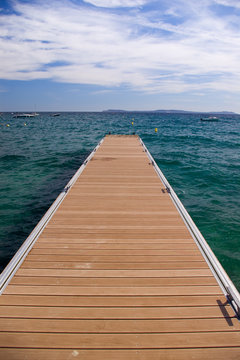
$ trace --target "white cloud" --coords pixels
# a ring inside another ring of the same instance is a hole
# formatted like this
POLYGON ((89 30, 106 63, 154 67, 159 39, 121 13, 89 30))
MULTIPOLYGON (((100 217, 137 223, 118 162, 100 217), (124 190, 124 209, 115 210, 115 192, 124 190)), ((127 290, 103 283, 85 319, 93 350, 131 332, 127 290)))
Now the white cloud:
POLYGON ((136 7, 141 6, 147 3, 149 1, 147 0, 84 0, 84 2, 89 3, 95 6, 100 7, 110 8, 125 7, 136 7))
POLYGON ((216 3, 220 5, 231 7, 238 8, 240 8, 240 5, 239 0, 214 0, 215 2, 216 3))
MULTIPOLYGON (((146 12, 140 10, 117 13, 105 9, 76 5, 66 0, 62 3, 15 3, 16 14, 1 15, 0 62, 0 78, 17 80, 50 79, 60 82, 99 85, 110 87, 125 85, 132 89, 153 93, 167 92, 174 93, 189 91, 219 90, 240 91, 240 53, 239 32, 231 28, 231 16, 228 20, 218 17, 208 8, 209 0, 205 0, 200 4, 187 0, 173 0, 170 5, 146 12), (172 18, 179 20, 175 23, 172 18)), ((138 5, 144 1, 114 0, 110 4, 133 4, 138 5)), ((91 0, 91 3, 105 4, 104 0, 91 0)))

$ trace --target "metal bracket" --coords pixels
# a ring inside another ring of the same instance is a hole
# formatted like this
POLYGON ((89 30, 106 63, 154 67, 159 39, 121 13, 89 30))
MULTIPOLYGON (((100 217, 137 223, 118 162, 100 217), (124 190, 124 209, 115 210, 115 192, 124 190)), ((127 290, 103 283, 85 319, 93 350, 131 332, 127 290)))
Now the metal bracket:
POLYGON ((161 189, 162 193, 168 192, 167 193, 171 194, 171 191, 169 187, 164 188, 166 189, 161 189))
POLYGON ((71 186, 66 186, 63 190, 62 192, 67 193, 69 190, 71 186))
POLYGON ((232 294, 231 295, 231 291, 229 287, 226 287, 227 293, 226 297, 228 301, 231 305, 233 308, 238 318, 239 320, 240 318, 240 309, 239 305, 235 300, 232 294))

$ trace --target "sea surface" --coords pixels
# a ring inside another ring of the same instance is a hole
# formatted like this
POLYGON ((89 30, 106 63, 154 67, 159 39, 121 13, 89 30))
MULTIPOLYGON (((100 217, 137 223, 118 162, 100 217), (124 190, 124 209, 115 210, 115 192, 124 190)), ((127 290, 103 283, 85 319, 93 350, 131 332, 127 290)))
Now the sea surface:
POLYGON ((234 283, 240 291, 240 140, 240 115, 221 115, 218 122, 200 122, 201 114, 116 113, 89 113, 63 113, 58 117, 52 117, 50 113, 40 113, 38 117, 27 119, 13 118, 11 113, 3 113, 0 118, 0 271, 4 268, 61 191, 95 146, 109 132, 116 134, 130 134, 134 132, 141 137, 189 213, 234 283), (157 134, 154 128, 158 128, 157 134))

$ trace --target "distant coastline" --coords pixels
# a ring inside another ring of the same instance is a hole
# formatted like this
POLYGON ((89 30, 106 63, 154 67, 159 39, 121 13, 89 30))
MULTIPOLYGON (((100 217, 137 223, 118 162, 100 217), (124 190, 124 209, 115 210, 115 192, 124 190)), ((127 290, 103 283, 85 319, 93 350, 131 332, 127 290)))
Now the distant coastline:
POLYGON ((108 109, 101 112, 110 113, 154 113, 173 114, 205 114, 224 115, 239 115, 238 113, 227 111, 211 111, 205 112, 178 110, 141 110, 143 111, 135 110, 128 110, 112 109, 108 109))
MULTIPOLYGON (((235 115, 240 115, 240 113, 233 112, 229 111, 197 111, 175 110, 172 109, 168 110, 163 109, 157 110, 133 110, 111 109, 106 109, 108 110, 103 110, 95 111, 87 110, 83 111, 83 110, 76 111, 76 110, 72 111, 68 110, 48 111, 44 110, 43 111, 39 110, 38 112, 42 114, 48 114, 52 116, 54 114, 81 113, 140 113, 145 114, 143 113, 164 114, 183 114, 190 115, 188 114, 211 115, 226 115, 224 116, 230 115, 228 116, 235 115)), ((0 116, 6 114, 12 114, 12 115, 24 113, 32 113, 29 111, 0 111, 0 116)))

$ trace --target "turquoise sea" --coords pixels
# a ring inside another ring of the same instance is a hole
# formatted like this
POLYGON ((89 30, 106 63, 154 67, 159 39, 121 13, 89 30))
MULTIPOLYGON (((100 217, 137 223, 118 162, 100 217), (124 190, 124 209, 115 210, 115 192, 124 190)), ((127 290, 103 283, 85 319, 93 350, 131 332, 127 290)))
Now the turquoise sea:
POLYGON ((163 172, 236 286, 240 289, 240 141, 240 115, 221 115, 218 122, 200 122, 201 114, 118 113, 88 113, 63 113, 58 117, 52 117, 50 113, 42 113, 37 117, 29 119, 14 119, 10 113, 4 113, 0 119, 0 270, 4 268, 34 227, 87 156, 106 133, 130 134, 134 132, 141 137, 163 172), (157 126, 158 132, 153 131, 157 126))

